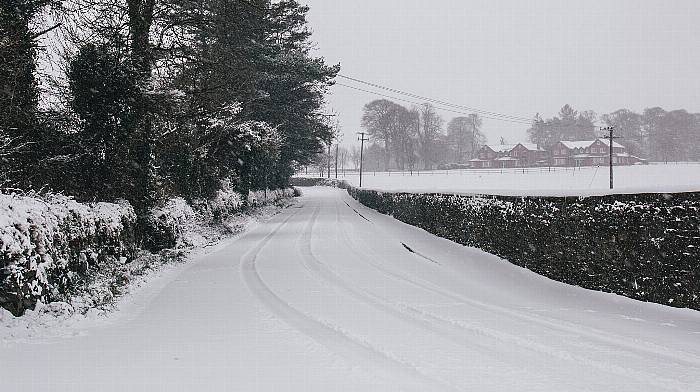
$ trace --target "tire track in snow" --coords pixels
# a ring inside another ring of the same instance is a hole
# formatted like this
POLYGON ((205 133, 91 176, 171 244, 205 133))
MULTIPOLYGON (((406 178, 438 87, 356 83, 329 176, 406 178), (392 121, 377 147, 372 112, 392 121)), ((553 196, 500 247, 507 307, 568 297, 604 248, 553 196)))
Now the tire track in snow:
MULTIPOLYGON (((543 344, 505 332, 446 319, 429 312, 405 305, 407 311, 437 324, 444 324, 474 334, 491 338, 505 343, 509 343, 538 353, 547 355, 557 359, 577 362, 610 373, 625 377, 633 377, 639 379, 643 379, 648 383, 662 388, 671 388, 678 391, 687 391, 687 385, 680 383, 673 379, 661 377, 593 358, 589 358, 543 344)), ((580 330, 556 324, 530 316, 526 316, 503 308, 473 300, 456 293, 445 290, 421 279, 415 279, 401 274, 397 274, 385 268, 376 262, 367 261, 376 257, 363 250, 364 256, 356 249, 363 249, 345 232, 345 225, 338 224, 347 242, 347 248, 358 256, 358 258, 386 276, 395 280, 402 281, 424 290, 444 297, 461 304, 470 305, 489 311, 494 311, 528 321, 533 321, 550 328, 578 335, 583 335, 580 330)), ((611 344, 620 347, 633 354, 638 354, 625 345, 621 345, 616 342, 610 342, 600 336, 593 336, 597 340, 602 340, 607 344, 611 344)), ((676 357, 671 357, 674 362, 686 362, 676 357)), ((689 362, 685 365, 697 367, 693 362, 689 362)), ((580 344, 573 344, 574 347, 580 347, 580 344)), ((367 296, 375 296, 369 292, 367 296)), ((586 347, 587 349, 591 349, 590 345, 586 347)))
MULTIPOLYGON (((533 322, 548 328, 586 337, 631 352, 649 354, 663 357, 668 361, 687 366, 700 368, 700 356, 677 349, 671 349, 646 341, 641 341, 594 328, 575 324, 565 320, 549 318, 541 315, 536 317, 503 307, 498 305, 485 303, 481 301, 475 300, 458 293, 443 288, 423 279, 402 274, 396 274, 375 263, 370 264, 397 279, 401 279, 434 292, 439 293, 453 300, 482 309, 507 315, 528 322, 533 322)), ((355 246, 348 247, 354 249, 358 244, 346 234, 349 239, 355 246)), ((377 225, 372 226, 382 232, 387 233, 377 225)), ((363 249, 361 246, 356 249, 363 249)))
POLYGON ((349 359, 371 371, 376 372, 396 385, 399 389, 409 391, 450 391, 451 389, 430 379, 407 365, 375 349, 368 344, 355 339, 337 328, 327 323, 317 320, 294 307, 280 297, 264 282, 257 269, 256 265, 257 257, 270 241, 299 211, 295 211, 261 240, 249 251, 242 257, 241 268, 242 278, 252 295, 257 299, 269 310, 278 317, 299 331, 331 350, 344 357, 349 359))
MULTIPOLYGON (((410 325, 423 330, 441 339, 462 345, 467 345, 495 361, 511 368, 515 371, 521 370, 520 362, 509 357, 507 362, 503 356, 494 355, 492 348, 488 344, 468 339, 463 333, 465 329, 452 323, 447 323, 407 304, 399 304, 390 302, 370 291, 359 288, 355 285, 345 280, 314 254, 311 247, 313 227, 317 219, 319 210, 316 210, 304 231, 304 238, 300 246, 304 257, 302 263, 305 269, 315 278, 326 282, 328 286, 342 291, 361 302, 410 325)), ((342 227, 339 218, 339 209, 336 203, 336 227, 342 227)), ((335 234, 340 244, 340 240, 338 232, 343 229, 338 229, 335 234)), ((350 252, 359 255, 354 249, 350 248, 350 252)), ((488 336, 482 332, 480 336, 488 336)))

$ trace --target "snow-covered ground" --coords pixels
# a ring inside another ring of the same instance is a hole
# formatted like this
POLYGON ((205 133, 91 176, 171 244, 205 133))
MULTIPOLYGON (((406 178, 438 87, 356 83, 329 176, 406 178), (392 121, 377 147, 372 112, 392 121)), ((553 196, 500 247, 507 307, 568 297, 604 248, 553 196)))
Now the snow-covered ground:
POLYGON ((174 273, 146 293, 134 297, 101 325, 79 330, 72 336, 29 342, 8 342, 0 346, 0 389, 10 391, 410 391, 691 391, 700 386, 700 312, 647 303, 557 283, 475 249, 463 247, 365 208, 336 188, 305 188, 300 202, 215 252, 202 257, 174 273))
MULTIPOLYGON (((609 167, 557 168, 542 168, 518 169, 458 170, 443 170, 414 172, 412 176, 407 172, 367 172, 363 174, 363 188, 393 191, 459 193, 478 193, 512 195, 593 195, 614 193, 665 192, 700 191, 700 164, 660 164, 614 167, 615 190, 611 192, 609 188, 609 167)), ((346 180, 355 186, 359 185, 359 175, 355 172, 338 177, 346 180)))

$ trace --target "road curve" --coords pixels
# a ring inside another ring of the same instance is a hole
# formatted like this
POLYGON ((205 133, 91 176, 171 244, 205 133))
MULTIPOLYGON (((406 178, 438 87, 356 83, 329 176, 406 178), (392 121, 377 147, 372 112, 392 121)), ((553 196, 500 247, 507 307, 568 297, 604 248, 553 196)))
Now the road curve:
POLYGON ((223 249, 192 262, 151 296, 135 299, 137 309, 120 321, 76 331, 75 337, 0 345, 0 389, 16 391, 188 391, 193 390, 231 391, 506 391, 690 391, 700 386, 700 312, 650 304, 554 282, 485 253, 441 239, 359 205, 342 190, 323 187, 304 188, 298 204, 254 228, 223 249))

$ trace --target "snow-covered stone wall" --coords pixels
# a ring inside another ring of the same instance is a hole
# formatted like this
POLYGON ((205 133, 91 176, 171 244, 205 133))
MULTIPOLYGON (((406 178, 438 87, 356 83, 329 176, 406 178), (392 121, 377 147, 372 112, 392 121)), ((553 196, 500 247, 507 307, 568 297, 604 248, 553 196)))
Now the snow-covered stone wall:
POLYGON ((46 303, 56 299, 59 294, 67 292, 86 277, 90 269, 99 268, 102 263, 124 263, 134 254, 134 229, 136 218, 133 208, 126 202, 117 204, 105 203, 81 204, 63 195, 28 196, 0 194, 0 306, 18 315, 38 301, 46 303))
POLYGON ((438 194, 392 193, 352 188, 347 191, 363 204, 402 221, 464 245, 476 247, 555 280, 591 289, 619 294, 640 300, 700 310, 700 193, 650 194, 637 194, 577 197, 541 197, 473 196, 438 194))

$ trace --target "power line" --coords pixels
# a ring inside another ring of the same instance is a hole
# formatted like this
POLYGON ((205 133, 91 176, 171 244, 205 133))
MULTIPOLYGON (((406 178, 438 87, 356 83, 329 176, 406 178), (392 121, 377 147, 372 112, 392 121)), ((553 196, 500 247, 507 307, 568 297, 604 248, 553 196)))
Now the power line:
MULTIPOLYGON (((335 85, 348 88, 355 90, 396 100, 417 105, 421 105, 422 103, 388 95, 384 94, 374 91, 367 90, 357 87, 348 85, 341 83, 336 82, 335 85)), ((485 115, 481 115, 482 118, 508 122, 520 124, 530 125, 532 124, 531 120, 514 120, 485 115)), ((473 113, 436 106, 437 109, 458 114, 468 115, 473 113)))
POLYGON ((531 124, 531 119, 525 117, 506 114, 456 104, 432 98, 419 95, 385 86, 355 78, 340 74, 336 76, 349 80, 376 88, 392 92, 393 93, 403 95, 446 106, 456 108, 464 109, 493 117, 491 118, 498 117, 504 119, 526 121, 531 124))

